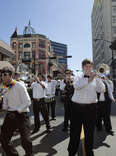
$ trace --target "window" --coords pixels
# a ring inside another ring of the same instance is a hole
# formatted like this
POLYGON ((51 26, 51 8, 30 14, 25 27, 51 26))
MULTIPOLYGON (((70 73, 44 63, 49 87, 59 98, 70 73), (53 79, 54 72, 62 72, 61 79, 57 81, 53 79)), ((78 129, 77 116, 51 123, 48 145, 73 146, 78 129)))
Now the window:
POLYGON ((45 59, 46 58, 45 53, 44 51, 39 51, 39 59, 45 59))
POLYGON ((112 33, 116 33, 116 27, 112 27, 112 33))
POLYGON ((24 46, 24 48, 29 48, 30 46, 30 44, 26 43, 24 46))
POLYGON ((44 69, 44 64, 39 64, 39 71, 40 73, 44 73, 45 72, 44 69))
POLYGON ((21 43, 19 43, 18 47, 21 48, 23 48, 23 44, 21 43))
POLYGON ((32 51, 32 58, 35 58, 35 51, 32 51))
POLYGON ((49 43, 48 46, 48 50, 50 53, 51 48, 49 43))
POLYGON ((30 52, 24 52, 24 59, 26 60, 30 59, 30 52))
POLYGON ((20 50, 18 53, 18 58, 21 59, 22 59, 22 52, 20 50))
POLYGON ((112 7, 112 14, 115 13, 116 13, 116 7, 112 7))
POLYGON ((12 48, 16 49, 16 42, 13 42, 12 44, 12 48))
POLYGON ((116 16, 115 16, 113 17, 112 18, 112 23, 116 23, 116 16))
POLYGON ((43 40, 39 40, 39 47, 41 48, 45 48, 45 41, 43 40))

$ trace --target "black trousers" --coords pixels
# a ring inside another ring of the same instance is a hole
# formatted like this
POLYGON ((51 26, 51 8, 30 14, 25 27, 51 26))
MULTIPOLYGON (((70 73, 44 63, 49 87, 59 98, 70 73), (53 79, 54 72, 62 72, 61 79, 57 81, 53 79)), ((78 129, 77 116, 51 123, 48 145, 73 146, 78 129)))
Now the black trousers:
POLYGON ((71 116, 70 136, 70 139, 68 147, 69 155, 70 156, 75 156, 76 152, 77 153, 80 141, 80 137, 82 125, 83 125, 84 130, 85 134, 85 144, 86 156, 94 156, 93 150, 94 135, 94 131, 96 119, 96 104, 83 104, 72 103, 71 116))
POLYGON ((102 120, 104 122, 104 126, 107 131, 108 131, 112 130, 111 119, 110 120, 111 108, 111 102, 112 102, 110 99, 106 101, 99 101, 97 104, 97 113, 96 126, 98 130, 101 129, 102 129, 102 120))
POLYGON ((64 128, 68 128, 69 122, 70 121, 71 109, 72 106, 71 105, 72 103, 71 98, 67 97, 65 97, 64 106, 64 128))
POLYGON ((52 102, 48 102, 47 104, 48 108, 48 114, 50 114, 49 111, 50 113, 50 108, 51 106, 51 117, 54 118, 56 117, 55 112, 56 101, 54 99, 52 102))
POLYGON ((21 137, 21 142, 23 149, 24 147, 25 152, 28 156, 32 156, 32 143, 30 139, 30 124, 29 117, 27 113, 21 113, 19 114, 18 112, 14 111, 13 112, 9 112, 7 113, 3 124, 1 128, 1 135, 0 137, 2 146, 7 156, 19 156, 19 155, 13 146, 12 146, 10 141, 13 135, 13 132, 17 129, 18 129, 21 137))
POLYGON ((41 113, 46 125, 46 128, 49 129, 50 127, 49 118, 47 105, 44 100, 44 99, 39 100, 41 101, 37 101, 35 98, 33 101, 33 107, 34 119, 35 129, 39 129, 41 127, 40 118, 40 111, 41 113))

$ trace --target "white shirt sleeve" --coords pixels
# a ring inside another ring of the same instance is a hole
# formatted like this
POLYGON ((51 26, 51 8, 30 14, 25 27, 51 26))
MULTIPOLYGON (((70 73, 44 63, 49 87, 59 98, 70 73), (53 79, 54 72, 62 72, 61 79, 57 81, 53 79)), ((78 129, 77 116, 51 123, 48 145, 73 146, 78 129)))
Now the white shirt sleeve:
POLYGON ((96 80, 97 85, 96 86, 96 92, 101 93, 99 92, 104 93, 105 91, 105 86, 103 82, 100 78, 95 78, 96 80))
POLYGON ((34 82, 32 83, 30 88, 33 89, 34 85, 35 87, 36 82, 34 82))
POLYGON ((19 94, 21 102, 20 106, 17 108, 17 111, 20 113, 24 111, 25 109, 31 105, 31 100, 28 93, 26 88, 23 86, 22 85, 19 89, 19 94))
POLYGON ((78 76, 75 80, 74 79, 73 85, 75 89, 79 90, 83 88, 88 85, 88 78, 85 78, 81 79, 83 78, 78 76))
POLYGON ((111 100, 115 99, 114 98, 113 93, 113 85, 112 81, 106 81, 106 84, 108 88, 108 94, 111 100))
POLYGON ((61 80, 60 85, 60 90, 62 90, 63 91, 66 85, 63 80, 62 82, 61 80))
POLYGON ((7 93, 6 93, 3 98, 3 104, 2 108, 3 110, 7 110, 8 108, 8 104, 7 93))
POLYGON ((48 86, 46 82, 42 81, 41 82, 44 86, 46 90, 48 86))

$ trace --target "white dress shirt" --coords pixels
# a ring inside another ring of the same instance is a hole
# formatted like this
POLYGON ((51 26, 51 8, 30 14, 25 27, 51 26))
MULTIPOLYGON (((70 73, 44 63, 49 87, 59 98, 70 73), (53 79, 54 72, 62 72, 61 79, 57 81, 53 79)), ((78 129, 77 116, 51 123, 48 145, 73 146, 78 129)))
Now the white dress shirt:
POLYGON ((60 90, 63 91, 64 91, 66 84, 63 79, 60 83, 60 90))
POLYGON ((24 85, 17 81, 16 80, 16 84, 10 88, 8 92, 6 93, 5 94, 3 98, 3 108, 4 110, 13 111, 18 111, 19 113, 24 112, 28 112, 29 110, 29 108, 28 108, 31 103, 31 100, 27 91, 26 87, 24 87, 24 85))
POLYGON ((77 80, 76 78, 73 84, 74 86, 74 93, 72 97, 72 101, 76 103, 85 104, 97 103, 98 99, 97 98, 97 92, 104 92, 105 90, 105 86, 102 81, 101 79, 94 77, 96 78, 92 79, 94 80, 88 83, 88 78, 85 78, 83 73, 82 75, 81 73, 81 75, 77 77, 77 80))
POLYGON ((47 83, 43 81, 40 82, 46 87, 44 88, 37 82, 33 82, 31 86, 31 87, 33 90, 33 98, 38 99, 44 98, 46 93, 47 85, 47 83))
POLYGON ((51 82, 48 82, 47 80, 47 85, 46 94, 46 98, 50 98, 55 96, 56 87, 57 83, 55 80, 51 80, 51 82))
MULTIPOLYGON (((104 83, 106 83, 108 90, 108 94, 110 99, 113 101, 114 98, 113 93, 114 87, 113 86, 113 82, 110 80, 104 80, 103 79, 104 83)), ((103 92, 102 94, 101 92, 99 101, 105 101, 105 97, 103 92)))

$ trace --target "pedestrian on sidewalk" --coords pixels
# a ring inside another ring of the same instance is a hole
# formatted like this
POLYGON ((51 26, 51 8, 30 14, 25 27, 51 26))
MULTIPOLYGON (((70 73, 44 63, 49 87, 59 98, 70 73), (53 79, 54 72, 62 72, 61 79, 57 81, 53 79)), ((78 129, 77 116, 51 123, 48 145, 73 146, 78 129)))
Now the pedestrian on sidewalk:
POLYGON ((31 101, 26 89, 23 84, 19 83, 19 82, 12 79, 13 73, 13 72, 12 68, 8 67, 4 67, 2 71, 2 78, 4 86, 3 87, 5 91, 5 93, 3 97, 3 110, 7 111, 3 124, 1 128, 1 134, 0 136, 1 144, 7 156, 19 156, 18 152, 17 152, 11 144, 11 139, 15 130, 18 129, 21 137, 21 143, 23 148, 24 148, 26 156, 31 156, 33 155, 32 150, 32 143, 30 137, 30 123, 28 114, 29 108, 28 108, 31 103, 31 101))
POLYGON ((94 131, 96 120, 96 110, 97 96, 97 92, 104 92, 105 90, 105 86, 100 78, 97 78, 95 73, 91 70, 93 70, 93 64, 90 60, 86 59, 82 61, 82 65, 83 73, 77 77, 73 84, 74 86, 74 93, 72 97, 72 101, 71 118, 70 135, 70 139, 68 147, 69 156, 75 156, 78 150, 79 145, 80 141, 80 137, 82 125, 83 125, 85 137, 85 146, 86 156, 94 156, 93 149, 94 135, 94 131))

